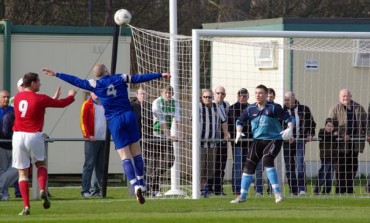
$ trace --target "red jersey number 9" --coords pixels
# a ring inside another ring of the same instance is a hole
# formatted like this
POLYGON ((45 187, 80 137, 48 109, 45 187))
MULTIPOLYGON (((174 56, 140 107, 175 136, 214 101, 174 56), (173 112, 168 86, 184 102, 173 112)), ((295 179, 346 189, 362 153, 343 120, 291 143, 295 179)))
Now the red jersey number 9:
POLYGON ((25 100, 21 100, 19 103, 18 107, 20 112, 21 112, 21 116, 22 118, 26 116, 26 114, 28 106, 28 102, 25 100))

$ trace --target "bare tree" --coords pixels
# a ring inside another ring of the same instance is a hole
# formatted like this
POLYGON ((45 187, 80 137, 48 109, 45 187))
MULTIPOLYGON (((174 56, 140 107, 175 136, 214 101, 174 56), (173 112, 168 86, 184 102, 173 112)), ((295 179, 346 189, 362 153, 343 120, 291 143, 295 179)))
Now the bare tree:
POLYGON ((113 24, 112 5, 112 0, 105 0, 106 4, 105 16, 104 25, 105 26, 111 25, 113 24))
MULTIPOLYGON (((131 24, 135 26, 150 29, 161 31, 169 32, 169 0, 142 0, 138 1, 126 0, 45 0, 41 1, 37 0, 1 0, 0 4, 4 5, 5 11, 5 18, 10 20, 13 24, 28 25, 53 25, 90 26, 113 26, 113 15, 115 11, 121 8, 128 9, 131 13, 133 18, 131 24)), ((259 19, 285 17, 301 17, 306 18, 310 17, 331 18, 369 18, 370 13, 370 1, 360 0, 338 0, 334 1, 330 0, 199 0, 195 1, 178 1, 178 33, 183 34, 190 35, 193 28, 200 28, 203 23, 213 23, 259 19)))
POLYGON ((93 0, 88 0, 88 24, 89 26, 93 26, 93 20, 92 22, 93 16, 93 0))

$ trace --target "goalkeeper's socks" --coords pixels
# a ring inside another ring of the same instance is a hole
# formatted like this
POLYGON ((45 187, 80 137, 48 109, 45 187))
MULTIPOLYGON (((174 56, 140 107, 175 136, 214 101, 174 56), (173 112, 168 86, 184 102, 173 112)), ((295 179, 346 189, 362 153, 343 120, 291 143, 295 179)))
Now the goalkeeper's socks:
POLYGON ((241 188, 240 195, 242 199, 246 199, 247 195, 247 193, 251 184, 253 180, 253 175, 245 173, 243 173, 242 176, 241 184, 241 188))
POLYGON ((137 178, 138 180, 138 184, 142 186, 144 186, 144 164, 143 159, 141 154, 137 155, 138 156, 133 157, 136 173, 137 178))
POLYGON ((274 191, 274 193, 281 193, 280 187, 279 186, 277 172, 275 167, 266 167, 266 170, 267 176, 271 184, 274 191))
POLYGON ((134 186, 138 185, 138 184, 135 173, 135 169, 132 163, 131 159, 124 159, 126 160, 122 160, 122 167, 124 171, 124 172, 128 179, 131 185, 134 186))

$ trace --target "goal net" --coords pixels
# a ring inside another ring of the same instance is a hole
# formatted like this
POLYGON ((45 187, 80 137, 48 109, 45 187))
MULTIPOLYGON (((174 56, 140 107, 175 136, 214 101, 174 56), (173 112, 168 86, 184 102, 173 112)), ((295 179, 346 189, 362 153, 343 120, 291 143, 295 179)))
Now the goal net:
POLYGON ((157 198, 164 198, 182 196, 187 197, 191 195, 192 176, 191 159, 191 78, 191 37, 177 36, 175 42, 178 52, 176 69, 172 71, 170 56, 171 43, 169 34, 135 28, 131 27, 139 73, 154 73, 171 72, 171 80, 165 79, 159 79, 145 83, 140 86, 146 94, 144 106, 142 106, 143 121, 142 132, 142 146, 146 168, 146 179, 149 196, 157 198))
MULTIPOLYGON (((255 103, 254 93, 255 87, 260 84, 275 90, 276 96, 274 102, 290 108, 292 115, 296 115, 295 104, 304 105, 309 109, 317 126, 313 126, 306 113, 299 119, 300 129, 310 129, 316 133, 304 133, 315 136, 311 141, 307 141, 303 132, 297 136, 296 145, 285 144, 275 162, 279 178, 285 196, 360 196, 366 196, 367 180, 370 169, 369 160, 370 154, 366 137, 370 90, 370 36, 363 33, 328 33, 231 31, 213 31, 203 30, 193 33, 193 37, 177 36, 171 38, 170 34, 131 27, 137 60, 140 73, 157 72, 166 72, 171 70, 171 39, 176 45, 176 69, 172 72, 175 82, 161 79, 143 84, 142 88, 146 91, 150 108, 142 108, 152 110, 152 102, 163 94, 162 89, 171 84, 174 90, 173 98, 178 101, 181 109, 180 119, 172 118, 172 135, 175 140, 170 142, 172 147, 163 151, 157 148, 168 147, 168 140, 160 137, 143 137, 143 147, 149 183, 155 175, 158 167, 161 171, 158 178, 160 195, 184 195, 200 198, 206 183, 211 195, 216 186, 217 178, 221 178, 223 193, 232 196, 239 193, 241 175, 247 148, 237 150, 232 138, 226 143, 226 151, 217 150, 212 161, 204 158, 204 140, 201 139, 204 116, 202 108, 201 88, 213 90, 213 100, 216 100, 217 87, 224 87, 226 94, 224 100, 231 105, 241 101, 240 94, 243 88, 248 90, 248 103, 255 103), (324 143, 332 145, 329 153, 319 149, 319 144, 324 141, 317 135, 325 126, 325 120, 330 117, 343 118, 332 112, 335 105, 340 104, 339 96, 341 89, 348 89, 352 96, 352 100, 362 106, 359 110, 348 111, 348 118, 354 121, 340 120, 337 130, 351 135, 352 139, 345 144, 340 139, 324 143), (294 100, 284 97, 288 91, 293 91, 296 102, 290 105, 294 100), (212 167, 216 168, 209 177, 210 171, 203 171, 212 167), (175 156, 175 161, 168 163, 171 155, 175 156), (226 163, 220 158, 227 156, 226 163), (206 182, 201 182, 205 174, 206 182)), ((248 196, 270 196, 269 185, 265 172, 257 169, 254 183, 250 188, 248 196)), ((153 125, 143 126, 143 136, 153 132, 153 125)), ((213 138, 209 140, 218 148, 222 141, 213 138)), ((228 119, 229 131, 234 131, 233 123, 228 119)), ((144 119, 153 122, 153 113, 144 119)), ((155 186, 151 194, 154 196, 159 188, 155 186)), ((249 139, 245 138, 243 142, 246 146, 249 139)))

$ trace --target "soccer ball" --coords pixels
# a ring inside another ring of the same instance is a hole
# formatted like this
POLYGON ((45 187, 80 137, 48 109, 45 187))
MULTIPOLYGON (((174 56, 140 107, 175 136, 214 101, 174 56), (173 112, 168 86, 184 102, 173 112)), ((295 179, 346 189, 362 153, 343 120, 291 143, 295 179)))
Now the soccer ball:
POLYGON ((129 11, 125 9, 121 9, 117 11, 116 12, 114 16, 114 20, 116 24, 122 26, 120 25, 125 25, 129 24, 131 19, 131 15, 129 11))

